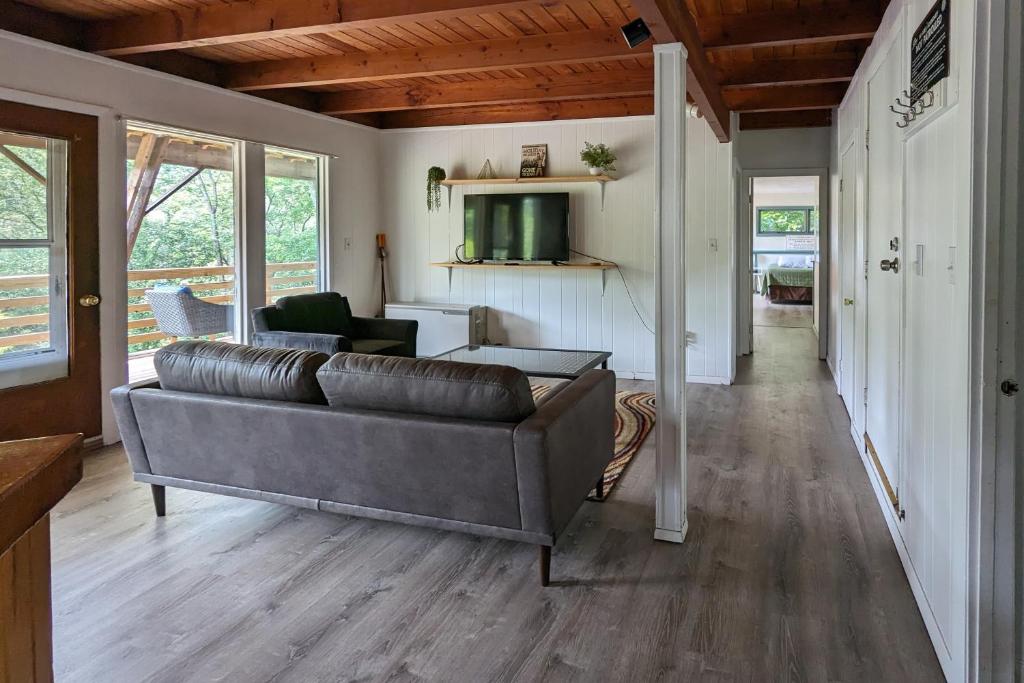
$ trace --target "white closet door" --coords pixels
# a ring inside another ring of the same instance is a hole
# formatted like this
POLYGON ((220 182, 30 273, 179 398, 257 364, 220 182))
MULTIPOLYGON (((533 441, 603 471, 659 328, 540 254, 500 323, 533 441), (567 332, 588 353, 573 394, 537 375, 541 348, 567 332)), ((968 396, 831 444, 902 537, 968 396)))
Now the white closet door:
POLYGON ((866 339, 865 446, 892 504, 898 509, 898 492, 900 485, 899 416, 901 389, 901 341, 903 325, 903 300, 906 265, 902 209, 903 167, 903 136, 889 107, 895 95, 903 89, 902 33, 898 31, 893 38, 886 56, 868 83, 868 118, 869 144, 867 152, 866 309, 866 339))

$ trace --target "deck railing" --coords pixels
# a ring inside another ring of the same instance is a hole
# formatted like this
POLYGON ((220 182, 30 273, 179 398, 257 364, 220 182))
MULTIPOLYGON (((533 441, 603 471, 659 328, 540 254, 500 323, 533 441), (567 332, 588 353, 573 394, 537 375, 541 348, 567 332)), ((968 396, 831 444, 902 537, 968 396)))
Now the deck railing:
MULTIPOLYGON (((187 284, 200 299, 215 303, 230 303, 235 300, 234 266, 209 266, 207 267, 136 270, 128 272, 128 342, 130 351, 141 351, 169 338, 158 329, 151 309, 145 298, 145 291, 158 284, 187 284)), ((48 341, 49 335, 48 296, 38 294, 48 289, 48 275, 0 276, 0 350, 48 341)), ((315 261, 267 264, 266 291, 267 301, 273 301, 282 296, 313 292, 317 287, 317 265, 315 261)))

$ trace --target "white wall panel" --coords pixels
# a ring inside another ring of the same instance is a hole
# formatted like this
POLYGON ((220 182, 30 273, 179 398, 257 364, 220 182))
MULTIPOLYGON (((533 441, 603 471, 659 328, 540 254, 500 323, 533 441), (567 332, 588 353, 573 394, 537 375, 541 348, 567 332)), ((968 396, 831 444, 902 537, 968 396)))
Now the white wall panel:
MULTIPOLYGON (((968 512, 971 354, 970 350, 972 233, 971 212, 972 173, 971 169, 973 61, 975 50, 974 3, 952 3, 951 76, 938 86, 937 105, 898 136, 898 144, 905 144, 905 163, 897 182, 902 184, 906 233, 901 257, 905 270, 903 381, 904 393, 901 404, 903 465, 898 498, 906 517, 901 519, 889 504, 869 461, 864 459, 946 677, 953 682, 969 679, 968 551, 969 547, 968 512)), ((851 143, 864 145, 866 82, 899 30, 904 30, 898 48, 909 58, 909 37, 933 4, 932 0, 898 0, 892 3, 837 114, 838 128, 833 139, 833 155, 851 143)), ((837 269, 861 269, 863 256, 859 248, 853 254, 839 249, 837 269)), ((858 333, 872 335, 871 326, 892 322, 858 318, 858 333)), ((870 173, 861 156, 859 175, 870 173)), ((896 116, 877 125, 896 125, 896 116)), ((872 147, 880 137, 870 133, 872 147)), ((887 96, 892 99, 902 94, 894 91, 887 96)), ((833 237, 839 226, 832 220, 833 237)), ((904 58, 904 76, 910 74, 904 58)))
MULTIPOLYGON (((388 131, 381 134, 380 172, 382 230, 389 234, 392 299, 481 304, 490 307, 489 336, 493 343, 611 350, 610 367, 625 377, 654 378, 653 316, 654 309, 653 172, 653 118, 639 117, 626 119, 388 131), (603 295, 600 273, 575 270, 480 269, 453 271, 450 290, 447 271, 430 263, 453 260, 455 248, 463 242, 463 198, 466 193, 560 191, 570 193, 570 239, 574 250, 619 263, 621 275, 609 270, 603 295), (487 158, 499 177, 517 176, 522 144, 548 144, 548 176, 578 175, 586 171, 578 157, 585 141, 607 143, 618 154, 616 181, 606 185, 603 209, 598 184, 486 185, 452 188, 450 205, 444 189, 440 212, 427 213, 425 202, 425 172, 433 165, 444 167, 449 177, 475 177, 487 158), (621 278, 627 281, 635 309, 621 278)), ((687 260, 689 293, 701 298, 701 315, 688 318, 688 329, 696 333, 696 342, 689 352, 699 381, 728 381, 728 351, 725 347, 729 317, 728 253, 731 246, 730 175, 731 146, 718 144, 704 120, 688 121, 688 178, 698 177, 702 190, 689 191, 687 260), (709 255, 726 269, 724 277, 705 261, 708 235, 718 235, 718 252, 709 255)))

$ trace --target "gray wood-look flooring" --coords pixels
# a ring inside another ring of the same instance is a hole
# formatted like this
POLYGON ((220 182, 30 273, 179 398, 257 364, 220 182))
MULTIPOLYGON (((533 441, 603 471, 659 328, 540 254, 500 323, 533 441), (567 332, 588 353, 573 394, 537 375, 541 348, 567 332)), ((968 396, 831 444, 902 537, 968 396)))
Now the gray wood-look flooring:
MULTIPOLYGON (((167 491, 168 517, 155 519, 148 486, 133 483, 119 447, 109 448, 87 458, 85 479, 56 510, 53 519, 55 662, 57 681, 773 681, 940 681, 942 675, 891 540, 848 432, 848 421, 825 366, 814 359, 814 337, 808 329, 757 327, 757 353, 741 361, 738 381, 733 387, 689 387, 689 535, 682 546, 652 541, 654 467, 649 440, 606 503, 586 503, 553 553, 551 588, 538 587, 535 548, 531 546, 171 489, 167 491)), ((648 383, 622 382, 624 388, 650 388, 648 383)))
POLYGON ((755 326, 812 328, 813 305, 808 304, 792 304, 772 303, 763 295, 755 294, 753 301, 753 322, 755 326))

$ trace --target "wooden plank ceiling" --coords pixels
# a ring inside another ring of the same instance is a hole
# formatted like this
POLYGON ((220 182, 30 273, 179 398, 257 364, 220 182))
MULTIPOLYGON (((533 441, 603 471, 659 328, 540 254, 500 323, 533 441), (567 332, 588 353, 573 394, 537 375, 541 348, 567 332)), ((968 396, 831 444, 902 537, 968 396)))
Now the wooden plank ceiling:
POLYGON ((688 48, 688 94, 721 140, 729 139, 728 111, 739 111, 741 129, 828 125, 880 20, 886 0, 657 0, 169 0, 0 0, 0 28, 308 109, 384 128, 621 116, 653 113, 653 43, 680 41, 688 48), (640 15, 650 27, 655 40, 630 50, 618 28, 640 15))

